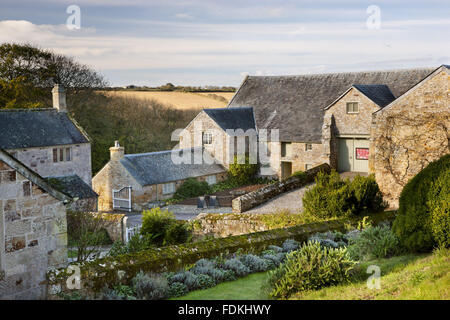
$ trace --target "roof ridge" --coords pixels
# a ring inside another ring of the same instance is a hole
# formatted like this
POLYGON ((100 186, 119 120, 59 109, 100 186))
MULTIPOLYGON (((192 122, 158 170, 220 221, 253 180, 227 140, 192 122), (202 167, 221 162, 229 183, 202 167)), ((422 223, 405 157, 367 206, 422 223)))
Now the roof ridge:
POLYGON ((16 108, 14 109, 0 109, 0 112, 29 112, 46 111, 51 111, 58 112, 58 110, 54 108, 16 108))
POLYGON ((187 148, 181 149, 175 149, 159 151, 150 152, 142 153, 129 154, 125 154, 124 157, 136 157, 149 155, 153 155, 169 153, 176 152, 185 151, 189 150, 192 151, 196 149, 201 149, 204 147, 198 146, 196 147, 187 148))
POLYGON ((419 71, 434 70, 438 68, 432 67, 421 67, 419 68, 403 68, 389 69, 375 70, 353 71, 343 72, 335 71, 337 72, 317 73, 306 74, 286 75, 266 75, 262 76, 252 75, 248 76, 248 78, 296 78, 303 77, 324 76, 344 74, 358 74, 371 73, 400 72, 415 71, 419 71))

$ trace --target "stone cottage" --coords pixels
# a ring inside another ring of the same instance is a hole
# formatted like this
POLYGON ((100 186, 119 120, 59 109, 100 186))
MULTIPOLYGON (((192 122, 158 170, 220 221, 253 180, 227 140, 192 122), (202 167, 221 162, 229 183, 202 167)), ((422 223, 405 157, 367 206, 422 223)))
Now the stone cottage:
POLYGON ((52 267, 64 267, 67 263, 67 238, 66 205, 73 199, 52 187, 46 180, 5 151, 0 148, 0 299, 44 299, 46 295, 46 287, 45 283, 47 270, 52 267))
POLYGON ((186 179, 192 178, 212 184, 226 179, 226 169, 215 161, 209 153, 201 147, 139 154, 125 154, 125 149, 116 141, 115 146, 110 148, 110 160, 96 175, 93 179, 93 188, 99 196, 99 211, 124 210, 130 211, 135 210, 139 211, 149 207, 152 202, 156 202, 173 197, 176 190, 186 179), (204 156, 210 159, 210 164, 203 162, 204 156))
MULTIPOLYGON (((260 168, 269 170, 274 177, 285 179, 296 171, 303 171, 323 163, 328 163, 339 171, 350 171, 366 173, 375 173, 385 195, 389 194, 394 182, 390 177, 385 189, 381 178, 385 173, 379 164, 369 164, 379 152, 373 143, 385 128, 381 129, 385 115, 393 113, 396 108, 405 108, 404 113, 411 113, 424 119, 422 130, 428 125, 428 129, 438 130, 443 137, 448 136, 448 91, 449 79, 444 76, 448 71, 448 67, 442 66, 437 69, 418 69, 303 75, 297 76, 250 76, 246 78, 228 105, 229 112, 233 113, 240 108, 253 110, 239 116, 239 121, 253 122, 260 141, 262 130, 279 132, 275 140, 270 133, 264 136, 265 144, 258 143, 258 148, 265 148, 266 159, 259 158, 260 168), (412 102, 413 98, 406 105, 405 97, 413 97, 412 91, 421 96, 412 102), (439 73, 438 80, 425 80, 439 73), (381 119, 373 123, 374 113, 381 119), (441 124, 431 126, 430 121, 441 124), (433 89, 412 89, 416 87, 433 89), (373 130, 374 123, 378 129, 373 130)), ((429 131, 426 138, 431 140, 426 144, 433 156, 415 158, 420 167, 430 159, 448 153, 448 143, 435 142, 433 134, 429 131)), ((204 110, 197 118, 209 123, 201 128, 202 132, 197 134, 205 136, 209 128, 216 126, 216 122, 207 113, 212 111, 204 110)), ((395 147, 389 152, 396 156, 400 149, 395 147)), ((235 130, 238 125, 226 123, 235 130)), ((416 171, 409 169, 408 177, 416 171)), ((399 144, 408 142, 399 138, 399 144)), ((406 137, 404 131, 400 130, 402 137, 406 137)), ((411 139, 416 143, 425 141, 411 139)), ((218 140, 224 135, 219 132, 218 140)), ((404 168, 399 170, 405 175, 404 168)), ((227 149, 230 144, 223 144, 227 149)), ((192 130, 189 124, 187 131, 192 130)), ((207 137, 214 141, 215 137, 207 137)), ((226 117, 232 119, 232 114, 226 117)))
POLYGON ((250 141, 257 141, 257 137, 253 112, 253 108, 244 108, 227 108, 205 109, 196 116, 188 125, 180 136, 180 140, 179 144, 180 148, 202 147, 214 157, 219 163, 228 168, 230 163, 234 162, 234 155, 248 153, 250 141), (238 143, 240 138, 244 139, 242 144, 238 143), (243 146, 241 151, 239 145, 243 146))
POLYGON ((53 108, 43 109, 0 109, 0 148, 5 150, 38 174, 43 177, 49 178, 51 183, 79 200, 73 203, 73 209, 96 210, 97 206, 97 196, 93 191, 91 187, 92 172, 91 165, 91 146, 89 138, 85 132, 67 112, 66 97, 65 89, 56 84, 52 91, 53 97, 53 108), (70 189, 64 189, 70 185, 70 189), (70 179, 71 183, 67 183, 70 179))

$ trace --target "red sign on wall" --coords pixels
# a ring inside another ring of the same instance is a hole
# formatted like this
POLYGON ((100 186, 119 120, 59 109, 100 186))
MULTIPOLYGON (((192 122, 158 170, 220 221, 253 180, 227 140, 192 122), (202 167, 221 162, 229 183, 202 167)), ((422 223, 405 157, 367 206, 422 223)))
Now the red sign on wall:
POLYGON ((369 156, 369 149, 367 148, 356 148, 356 159, 359 160, 368 160, 369 156))

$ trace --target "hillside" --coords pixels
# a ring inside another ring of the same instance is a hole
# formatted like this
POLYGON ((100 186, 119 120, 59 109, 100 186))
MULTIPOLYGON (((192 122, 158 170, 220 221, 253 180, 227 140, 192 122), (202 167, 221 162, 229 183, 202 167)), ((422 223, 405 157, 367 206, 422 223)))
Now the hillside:
POLYGON ((205 108, 220 108, 225 107, 234 94, 233 92, 190 92, 168 91, 135 91, 127 90, 129 91, 122 90, 124 91, 103 91, 101 92, 111 97, 120 97, 131 98, 141 100, 153 100, 163 105, 170 106, 178 110, 195 109, 197 110, 205 108))

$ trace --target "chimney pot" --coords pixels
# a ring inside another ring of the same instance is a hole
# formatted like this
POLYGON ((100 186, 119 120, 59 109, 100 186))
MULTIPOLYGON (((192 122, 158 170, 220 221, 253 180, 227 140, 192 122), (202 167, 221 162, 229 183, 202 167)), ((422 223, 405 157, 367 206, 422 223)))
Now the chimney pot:
POLYGON ((66 97, 66 92, 63 86, 58 84, 55 84, 54 88, 52 90, 53 104, 53 108, 57 109, 59 113, 60 112, 67 112, 66 97))
POLYGON ((124 156, 124 147, 121 147, 119 143, 119 141, 115 141, 114 146, 109 148, 110 152, 110 160, 113 161, 117 161, 123 158, 124 156))

